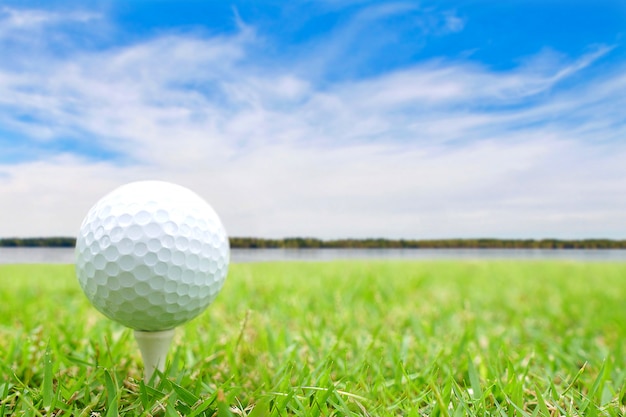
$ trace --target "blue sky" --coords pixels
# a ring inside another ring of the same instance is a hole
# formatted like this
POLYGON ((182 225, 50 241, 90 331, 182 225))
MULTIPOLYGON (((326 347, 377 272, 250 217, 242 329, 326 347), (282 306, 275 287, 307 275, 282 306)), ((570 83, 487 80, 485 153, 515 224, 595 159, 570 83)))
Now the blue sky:
POLYGON ((232 236, 275 236, 427 238, 478 237, 525 238, 626 238, 626 3, 619 1, 358 1, 91 1, 46 1, 0 1, 0 237, 75 235, 85 213, 101 196, 123 183, 144 179, 169 180, 192 188, 213 205, 232 236))

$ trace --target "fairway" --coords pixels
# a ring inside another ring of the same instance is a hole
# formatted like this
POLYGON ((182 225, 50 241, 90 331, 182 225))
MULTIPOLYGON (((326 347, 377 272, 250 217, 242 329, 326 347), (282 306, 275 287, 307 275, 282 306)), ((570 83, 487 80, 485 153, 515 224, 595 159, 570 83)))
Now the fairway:
POLYGON ((416 262, 404 261, 336 261, 233 264, 221 293, 204 314, 177 330, 164 378, 155 386, 143 384, 141 359, 131 331, 102 316, 89 303, 80 288, 71 265, 0 265, 0 415, 78 415, 293 416, 365 415, 374 416, 480 416, 487 415, 622 416, 626 409, 626 263, 467 261, 416 262))

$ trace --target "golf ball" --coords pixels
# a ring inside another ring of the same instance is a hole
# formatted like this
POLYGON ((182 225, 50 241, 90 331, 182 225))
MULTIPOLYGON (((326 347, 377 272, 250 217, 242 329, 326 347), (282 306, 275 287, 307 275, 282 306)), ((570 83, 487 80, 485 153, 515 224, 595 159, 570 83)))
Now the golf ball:
POLYGON ((76 244, 76 273, 82 289, 95 308, 108 317, 134 330, 157 331, 171 329, 196 317, 215 299, 225 280, 229 261, 229 242, 223 225, 211 206, 189 189, 171 183, 156 181, 142 181, 123 185, 102 198, 90 210, 81 225, 76 244))

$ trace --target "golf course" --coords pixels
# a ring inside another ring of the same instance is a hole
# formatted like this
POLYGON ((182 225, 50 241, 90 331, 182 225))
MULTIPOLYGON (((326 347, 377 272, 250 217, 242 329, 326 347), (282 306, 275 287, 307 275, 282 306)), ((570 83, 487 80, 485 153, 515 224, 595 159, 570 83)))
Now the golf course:
POLYGON ((183 1, 0 0, 0 417, 626 417, 626 0, 570 1, 407 0, 183 1))
POLYGON ((0 265, 0 415, 53 416, 351 416, 623 416, 626 408, 626 263, 559 261, 336 261, 233 264, 218 299, 201 315, 177 330, 164 373, 144 384, 141 358, 131 331, 101 315, 89 302, 78 284, 73 265, 0 265))

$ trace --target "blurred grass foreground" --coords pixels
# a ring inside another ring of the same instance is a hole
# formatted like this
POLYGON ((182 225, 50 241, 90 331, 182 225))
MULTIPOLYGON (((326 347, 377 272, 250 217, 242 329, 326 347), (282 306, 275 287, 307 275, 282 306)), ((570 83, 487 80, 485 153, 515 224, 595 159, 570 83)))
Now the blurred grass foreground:
POLYGON ((437 262, 375 261, 304 263, 304 262, 233 264, 222 293, 203 315, 178 329, 164 377, 157 384, 143 384, 141 359, 131 332, 98 314, 82 293, 71 265, 0 265, 0 415, 108 416, 113 415, 216 416, 423 416, 537 416, 623 416, 626 410, 626 263, 453 261, 437 262))

